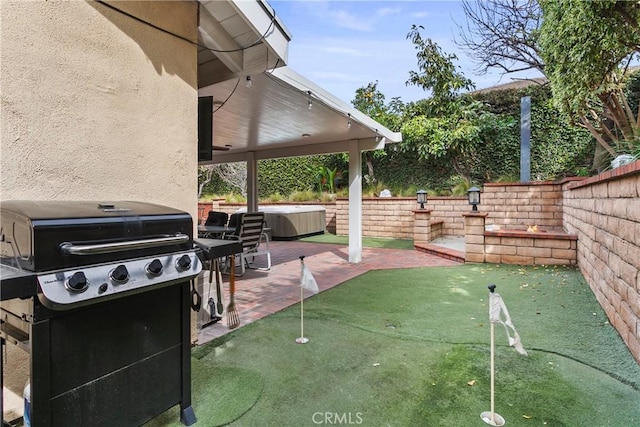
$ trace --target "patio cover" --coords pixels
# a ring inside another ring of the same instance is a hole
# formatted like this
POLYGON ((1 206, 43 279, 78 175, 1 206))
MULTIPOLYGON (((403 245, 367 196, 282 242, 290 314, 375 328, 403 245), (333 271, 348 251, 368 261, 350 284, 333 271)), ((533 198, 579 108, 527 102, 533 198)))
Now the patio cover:
POLYGON ((257 210, 257 160, 264 159, 345 152, 349 152, 349 262, 360 262, 362 255, 362 224, 361 220, 362 176, 362 151, 381 149, 388 143, 401 142, 401 134, 391 131, 284 65, 287 60, 287 46, 290 36, 286 29, 266 2, 259 0, 255 3, 232 0, 221 2, 201 0, 200 40, 209 46, 218 40, 215 51, 200 49, 198 53, 198 81, 200 97, 213 96, 213 160, 199 164, 237 162, 247 162, 247 210, 257 210), (246 41, 261 34, 265 36, 261 43, 248 49, 237 49, 233 47, 246 45, 246 41))
POLYGON ((350 142, 357 141, 360 151, 380 149, 387 143, 401 142, 401 134, 389 130, 372 119, 308 80, 288 67, 281 68, 250 76, 251 85, 247 86, 246 76, 212 85, 199 89, 199 96, 213 96, 214 102, 213 125, 213 144, 219 151, 215 151, 213 160, 201 164, 246 161, 250 153, 256 160, 307 155, 348 152, 350 142))

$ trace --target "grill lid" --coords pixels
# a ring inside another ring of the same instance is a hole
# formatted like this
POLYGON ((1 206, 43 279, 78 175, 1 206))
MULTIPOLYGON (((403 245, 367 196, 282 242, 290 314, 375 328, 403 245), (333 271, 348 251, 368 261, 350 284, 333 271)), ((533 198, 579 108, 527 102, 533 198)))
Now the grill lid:
POLYGON ((5 201, 0 204, 0 255, 4 264, 16 264, 22 269, 39 272, 116 261, 121 259, 142 257, 165 253, 193 249, 193 223, 190 215, 183 211, 156 204, 128 201, 106 202, 76 201, 5 201))

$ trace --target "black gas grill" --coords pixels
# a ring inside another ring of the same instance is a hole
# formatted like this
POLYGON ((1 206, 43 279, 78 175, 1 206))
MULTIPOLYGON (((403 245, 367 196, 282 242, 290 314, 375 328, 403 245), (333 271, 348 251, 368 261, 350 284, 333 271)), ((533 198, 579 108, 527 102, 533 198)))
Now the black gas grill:
POLYGON ((30 352, 32 426, 138 426, 175 405, 180 404, 182 422, 188 426, 195 422, 191 401, 190 331, 191 281, 203 268, 193 248, 193 222, 188 213, 162 206, 135 202, 116 203, 7 201, 0 204, 1 329, 3 338, 30 352))

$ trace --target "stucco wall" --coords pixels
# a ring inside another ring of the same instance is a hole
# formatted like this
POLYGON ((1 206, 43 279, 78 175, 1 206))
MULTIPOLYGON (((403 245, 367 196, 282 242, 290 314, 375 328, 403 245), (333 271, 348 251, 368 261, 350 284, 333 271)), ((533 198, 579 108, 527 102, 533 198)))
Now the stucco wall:
POLYGON ((566 183, 564 194, 564 224, 567 231, 578 235, 577 255, 579 267, 612 324, 620 334, 637 361, 640 363, 640 170, 640 160, 636 162, 577 183, 566 183))
MULTIPOLYGON (((188 211, 195 218, 197 214, 197 65, 195 46, 152 28, 94 2, 0 0, 0 85, 1 91, 0 200, 20 199, 43 200, 133 200, 157 203, 188 211)), ((143 19, 193 40, 197 39, 197 4, 193 2, 113 2, 117 6, 143 19)), ((6 419, 11 420, 21 415, 23 386, 28 372, 25 353, 13 346, 8 346, 7 363, 4 367, 6 419)))
MULTIPOLYGON (((195 216, 197 201, 197 66, 195 46, 152 28, 94 2, 36 2, 2 0, 1 5, 1 55, 2 119, 0 200, 19 199, 54 200, 135 200, 159 203, 188 211, 195 216)), ((195 40, 197 36, 197 5, 192 2, 116 2, 117 6, 157 25, 195 40)))

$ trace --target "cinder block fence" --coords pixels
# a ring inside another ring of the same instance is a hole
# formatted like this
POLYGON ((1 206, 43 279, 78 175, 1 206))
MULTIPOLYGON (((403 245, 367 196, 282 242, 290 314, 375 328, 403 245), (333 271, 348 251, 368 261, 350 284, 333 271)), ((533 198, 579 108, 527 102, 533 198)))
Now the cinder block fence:
MULTIPOLYGON (((472 213, 466 197, 430 197, 424 210, 419 210, 414 197, 364 198, 362 202, 363 236, 403 238, 427 243, 440 235, 465 236, 465 261, 471 262, 530 264, 556 264, 577 265, 614 326, 640 364, 640 214, 640 160, 632 163, 590 178, 573 178, 561 181, 521 183, 489 183, 484 186, 478 213, 472 213)), ((326 208, 327 230, 338 235, 348 235, 348 199, 344 198, 331 203, 318 203, 326 208)), ((219 199, 199 205, 199 220, 204 221, 207 211, 213 209, 232 213, 245 204, 228 204, 219 199)))

